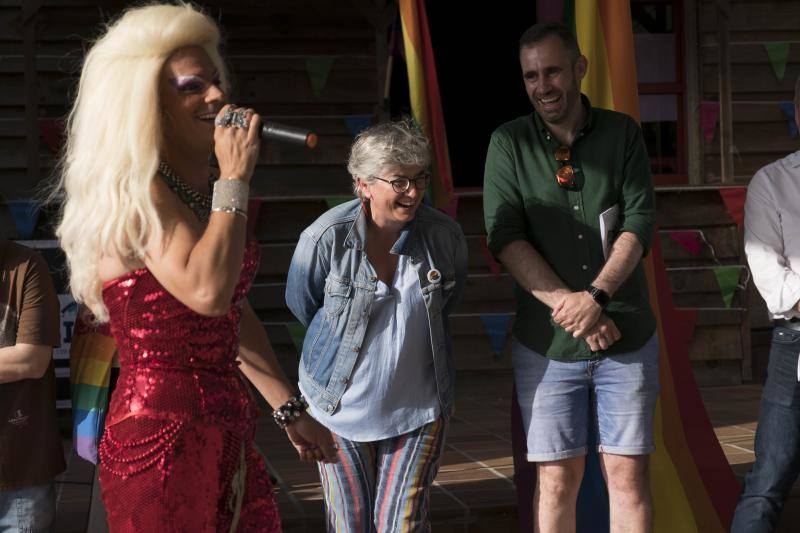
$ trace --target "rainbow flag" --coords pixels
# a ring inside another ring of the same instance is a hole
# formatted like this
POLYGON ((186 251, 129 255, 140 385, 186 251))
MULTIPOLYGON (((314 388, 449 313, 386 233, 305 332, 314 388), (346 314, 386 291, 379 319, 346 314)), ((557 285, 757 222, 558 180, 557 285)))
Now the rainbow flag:
POLYGON ((409 83, 411 106, 413 116, 432 145, 432 179, 433 205, 455 217, 457 197, 454 192, 451 168, 443 114, 433 52, 424 0, 400 0, 399 5, 406 63, 409 83))
MULTIPOLYGON (((651 303, 657 318, 660 343, 660 378, 661 390, 655 417, 656 452, 651 456, 651 488, 655 510, 654 530, 658 532, 707 533, 728 531, 740 489, 739 484, 725 458, 708 418, 688 360, 688 348, 696 318, 695 312, 675 310, 656 233, 651 252, 644 260, 651 303)), ((538 0, 536 21, 560 20, 573 28, 583 53, 588 58, 589 68, 581 87, 594 106, 617 110, 639 119, 639 108, 629 0, 538 0)), ((578 505, 578 530, 583 531, 608 531, 607 498, 595 457, 589 456, 578 505)), ((530 469, 520 464, 521 481, 518 485, 521 531, 531 531, 532 527, 523 527, 523 509, 531 507, 533 482, 530 469)), ((524 445, 518 414, 515 414, 515 456, 524 445)))
POLYGON ((92 325, 86 312, 79 312, 70 347, 70 375, 73 418, 73 441, 76 452, 79 456, 95 464, 98 463, 97 449, 102 436, 107 409, 112 361, 117 348, 109 330, 108 324, 97 326, 92 325))

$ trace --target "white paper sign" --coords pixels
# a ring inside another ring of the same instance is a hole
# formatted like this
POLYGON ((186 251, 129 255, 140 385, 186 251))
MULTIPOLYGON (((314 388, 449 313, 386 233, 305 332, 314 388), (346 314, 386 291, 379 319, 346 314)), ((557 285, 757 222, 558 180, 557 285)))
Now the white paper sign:
POLYGON ((55 349, 53 355, 54 359, 59 359, 68 360, 72 334, 77 314, 77 305, 71 294, 58 294, 60 309, 61 320, 60 327, 60 336, 61 346, 55 349))
POLYGON ((602 212, 599 216, 599 224, 604 257, 607 261, 614 239, 614 234, 619 216, 619 205, 615 205, 610 208, 602 212))

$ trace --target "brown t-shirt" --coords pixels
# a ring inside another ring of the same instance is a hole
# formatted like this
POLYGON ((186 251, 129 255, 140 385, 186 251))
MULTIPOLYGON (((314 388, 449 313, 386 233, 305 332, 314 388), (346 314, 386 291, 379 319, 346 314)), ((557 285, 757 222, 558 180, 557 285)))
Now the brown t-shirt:
MULTIPOLYGON (((54 367, 52 361, 43 377, 0 384, 0 491, 47 483, 65 469, 62 445, 56 418, 54 367)), ((46 263, 39 254, 23 246, 0 239, 0 349, 19 343, 58 346, 60 339, 60 316, 58 299, 46 263)))

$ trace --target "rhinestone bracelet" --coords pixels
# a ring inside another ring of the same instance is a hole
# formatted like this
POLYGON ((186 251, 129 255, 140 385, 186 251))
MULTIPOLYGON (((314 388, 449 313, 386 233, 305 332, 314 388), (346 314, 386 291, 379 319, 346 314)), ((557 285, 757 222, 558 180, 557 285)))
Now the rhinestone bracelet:
POLYGON ((213 211, 218 211, 226 209, 237 209, 242 211, 246 214, 249 192, 249 185, 244 181, 237 179, 219 179, 214 184, 211 207, 213 211))
POLYGON ((273 411, 272 416, 278 426, 284 429, 300 417, 303 412, 308 408, 308 403, 302 394, 298 393, 282 405, 273 411))

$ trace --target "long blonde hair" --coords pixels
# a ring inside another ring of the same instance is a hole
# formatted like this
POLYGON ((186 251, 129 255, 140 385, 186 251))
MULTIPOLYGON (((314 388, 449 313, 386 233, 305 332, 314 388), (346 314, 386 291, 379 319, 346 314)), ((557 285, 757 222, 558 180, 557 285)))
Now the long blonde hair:
POLYGON ((162 67, 171 54, 183 47, 195 45, 203 48, 219 71, 223 90, 227 91, 227 75, 219 52, 220 32, 215 22, 190 4, 153 4, 128 10, 110 24, 85 56, 75 102, 66 122, 67 139, 60 167, 58 191, 63 200, 61 218, 56 233, 66 254, 71 290, 76 300, 87 305, 98 321, 108 321, 108 312, 102 299, 98 265, 102 255, 115 255, 132 262, 142 261, 149 238, 163 229, 149 191, 158 166, 160 148, 164 143, 159 95, 159 83, 162 67))

